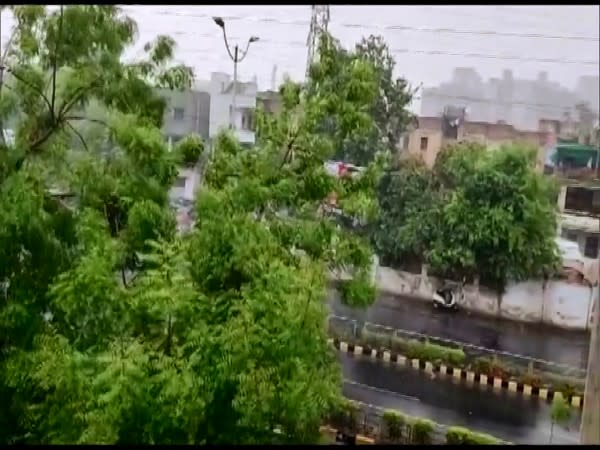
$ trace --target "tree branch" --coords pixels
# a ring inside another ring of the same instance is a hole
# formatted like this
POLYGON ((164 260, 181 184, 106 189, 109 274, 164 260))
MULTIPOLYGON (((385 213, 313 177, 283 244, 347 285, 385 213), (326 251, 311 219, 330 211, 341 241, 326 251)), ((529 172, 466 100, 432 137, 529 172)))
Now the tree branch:
POLYGON ((100 119, 86 118, 88 117, 80 116, 65 116, 64 119, 68 121, 69 120, 84 120, 95 123, 101 124, 110 129, 112 129, 112 127, 106 122, 100 119))
POLYGON ((88 151, 89 153, 89 149, 82 135, 67 121, 66 120, 66 124, 79 139, 83 146, 87 153, 88 151))
POLYGON ((62 35, 63 22, 64 12, 64 6, 60 4, 60 12, 56 42, 52 66, 52 80, 51 103, 51 111, 54 118, 54 111, 56 96, 56 83, 58 63, 57 58, 58 51, 59 47, 59 43, 62 35))
POLYGON ((74 104, 78 102, 87 92, 95 87, 98 80, 98 78, 86 86, 78 88, 70 100, 64 102, 60 109, 58 113, 58 117, 62 117, 72 108, 74 104))
POLYGON ((11 73, 14 78, 26 85, 35 91, 43 100, 46 104, 54 121, 54 113, 53 108, 49 99, 45 95, 41 89, 36 86, 32 84, 22 77, 13 70, 15 69, 7 68, 7 72, 11 73))
POLYGON ((58 122, 57 121, 53 121, 52 127, 51 125, 42 136, 32 143, 30 147, 32 152, 36 150, 51 137, 53 133, 57 130, 58 126, 58 122))

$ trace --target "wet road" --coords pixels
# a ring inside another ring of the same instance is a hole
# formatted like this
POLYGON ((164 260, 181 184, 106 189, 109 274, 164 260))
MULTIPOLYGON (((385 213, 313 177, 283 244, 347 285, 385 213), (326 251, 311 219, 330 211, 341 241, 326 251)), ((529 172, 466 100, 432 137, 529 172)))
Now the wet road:
MULTIPOLYGON (((349 398, 384 408, 396 409, 412 416, 428 418, 438 423, 453 426, 465 426, 472 430, 487 433, 499 438, 515 443, 532 444, 548 444, 550 436, 550 406, 539 399, 524 396, 504 390, 495 392, 492 387, 472 385, 445 376, 442 380, 434 379, 420 371, 392 364, 372 361, 367 358, 338 353, 338 358, 342 366, 344 378, 361 384, 345 383, 343 389, 344 395, 349 398)), ((573 416, 569 431, 557 425, 554 428, 553 444, 578 444, 578 435, 580 411, 573 409, 573 416)))
POLYGON ((375 303, 366 311, 353 309, 342 305, 336 291, 332 290, 330 294, 330 304, 334 314, 401 329, 423 333, 431 336, 445 338, 493 349, 536 358, 586 369, 589 345, 589 334, 585 332, 574 332, 532 324, 523 324, 515 322, 473 315, 463 311, 454 312, 434 310, 429 302, 411 298, 385 294, 381 294, 375 303))

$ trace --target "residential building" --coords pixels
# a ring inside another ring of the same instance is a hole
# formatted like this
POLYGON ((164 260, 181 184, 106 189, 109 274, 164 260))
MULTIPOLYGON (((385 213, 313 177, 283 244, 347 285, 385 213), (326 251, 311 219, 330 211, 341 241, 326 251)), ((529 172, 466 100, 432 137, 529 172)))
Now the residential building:
POLYGON ((565 185, 561 186, 557 204, 560 215, 558 232, 560 236, 566 239, 577 243, 581 252, 585 257, 594 259, 598 257, 598 252, 600 248, 600 186, 581 185, 565 185))
POLYGON ((194 133, 200 135, 207 143, 209 139, 209 123, 211 98, 210 93, 196 90, 182 91, 161 89, 160 93, 167 102, 167 106, 163 120, 163 132, 171 146, 188 134, 194 133))
POLYGON ((428 167, 432 167, 440 150, 449 144, 462 141, 473 142, 478 142, 493 150, 510 143, 523 143, 538 150, 538 164, 540 171, 543 166, 544 148, 547 138, 547 133, 542 131, 528 131, 518 130, 511 125, 504 123, 491 123, 471 121, 466 121, 466 113, 464 109, 447 108, 441 117, 419 117, 416 124, 401 137, 398 147, 399 153, 420 157, 428 167))
MULTIPOLYGON (((256 106, 257 82, 242 83, 238 81, 236 89, 236 109, 232 112, 233 95, 231 77, 223 73, 212 73, 210 80, 196 80, 192 89, 183 92, 167 90, 161 90, 161 94, 167 102, 167 108, 163 123, 163 133, 171 146, 184 136, 191 133, 199 134, 204 140, 208 150, 220 131, 231 127, 232 117, 235 125, 234 133, 241 143, 247 145, 253 145, 255 141, 254 130, 254 110, 256 106)), ((180 169, 178 177, 170 192, 171 201, 179 211, 178 220, 186 221, 190 211, 189 203, 193 200, 196 190, 201 183, 200 167, 180 169)))
MULTIPOLYGON (((230 128, 232 118, 233 84, 229 75, 222 73, 212 73, 210 80, 197 80, 194 84, 192 89, 183 92, 167 90, 160 90, 163 97, 167 101, 168 107, 165 113, 163 131, 169 142, 174 143, 187 134, 196 133, 202 136, 209 145, 222 128, 230 128)), ((233 114, 235 133, 240 142, 251 145, 255 143, 254 134, 253 112, 256 106, 257 88, 256 82, 238 82, 236 89, 236 110, 233 114)))
POLYGON ((257 97, 257 107, 259 106, 266 112, 272 114, 277 114, 282 109, 281 97, 278 91, 268 90, 266 91, 258 92, 257 97))
POLYGON ((233 91, 234 87, 229 75, 222 73, 213 73, 209 84, 208 84, 210 96, 209 135, 210 140, 214 139, 218 134, 220 130, 227 127, 231 128, 230 124, 233 118, 233 126, 235 135, 242 144, 251 145, 255 144, 254 121, 254 111, 256 107, 257 93, 257 85, 255 81, 249 82, 238 82, 236 88, 235 111, 232 111, 233 91))

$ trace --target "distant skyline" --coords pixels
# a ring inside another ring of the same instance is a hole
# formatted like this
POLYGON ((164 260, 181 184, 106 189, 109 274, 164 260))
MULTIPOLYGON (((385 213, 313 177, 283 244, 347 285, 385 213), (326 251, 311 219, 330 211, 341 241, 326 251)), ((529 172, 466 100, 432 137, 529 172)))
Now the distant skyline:
POLYGON ((541 71, 535 79, 520 79, 515 77, 511 70, 506 69, 498 76, 484 80, 475 69, 470 67, 460 67, 454 69, 449 78, 436 87, 425 88, 420 92, 421 104, 419 116, 439 116, 447 105, 467 108, 467 120, 495 123, 501 120, 523 130, 537 130, 540 119, 564 120, 568 118, 578 120, 577 104, 585 103, 597 113, 599 109, 600 97, 600 76, 586 76, 580 77, 575 89, 570 89, 553 80, 546 71, 541 71))
MULTIPOLYGON (((385 38, 396 59, 398 76, 403 76, 414 86, 434 87, 448 80, 456 67, 474 67, 483 79, 501 76, 504 69, 512 69, 514 78, 535 80, 539 72, 546 71, 549 78, 572 90, 581 75, 597 76, 600 70, 598 62, 600 51, 600 5, 571 6, 560 5, 518 6, 483 5, 469 6, 331 5, 330 32, 349 48, 365 36, 378 33, 385 38)), ((279 84, 286 72, 295 80, 303 80, 307 52, 306 43, 310 20, 310 5, 263 6, 249 5, 124 5, 123 9, 138 22, 139 38, 134 48, 128 52, 128 57, 140 54, 143 44, 158 34, 170 34, 178 43, 177 58, 193 67, 199 79, 208 79, 211 72, 232 72, 232 64, 225 50, 220 29, 213 22, 211 17, 217 15, 224 17, 231 43, 244 44, 251 35, 259 35, 260 41, 253 44, 247 57, 238 67, 241 80, 249 80, 256 76, 260 90, 270 88, 274 66, 277 66, 276 80, 279 84)), ((2 16, 2 45, 7 41, 12 19, 6 11, 2 16)), ((418 101, 412 108, 419 108, 418 101)))

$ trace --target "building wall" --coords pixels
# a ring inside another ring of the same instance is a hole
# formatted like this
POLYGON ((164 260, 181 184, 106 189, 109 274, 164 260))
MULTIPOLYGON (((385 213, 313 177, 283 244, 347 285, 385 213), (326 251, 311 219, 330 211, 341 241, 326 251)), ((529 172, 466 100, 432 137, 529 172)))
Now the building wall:
POLYGON ((444 137, 442 130, 442 117, 419 117, 418 122, 418 127, 406 134, 400 145, 399 152, 407 150, 408 154, 422 158, 428 166, 432 167, 438 154, 446 145, 460 141, 477 142, 483 144, 492 150, 497 149, 504 145, 520 142, 538 150, 537 161, 539 170, 543 170, 544 152, 544 147, 547 132, 532 132, 517 130, 509 124, 495 124, 479 122, 465 122, 458 127, 456 139, 444 137))
MULTIPOLYGON (((229 127, 230 121, 230 113, 233 101, 231 78, 229 75, 221 73, 213 73, 210 82, 210 91, 211 97, 210 110, 209 133, 210 139, 214 139, 221 130, 229 127)), ((238 83, 236 98, 236 110, 234 113, 233 118, 236 131, 235 133, 241 143, 252 144, 255 142, 255 138, 252 121, 253 113, 256 107, 257 85, 253 82, 249 83, 238 83)))
POLYGON ((162 89, 161 94, 167 102, 167 107, 163 121, 163 132, 165 136, 175 142, 186 135, 192 133, 200 134, 206 142, 209 138, 209 125, 210 105, 211 101, 209 92, 200 92, 195 90, 183 91, 173 91, 162 89))
MULTIPOLYGON (((568 329, 585 330, 591 327, 593 299, 598 296, 598 287, 561 280, 553 280, 546 282, 532 280, 510 285, 504 294, 499 296, 497 293, 477 284, 464 286, 464 299, 459 305, 465 310, 522 322, 541 323, 568 329)), ((380 266, 377 270, 377 286, 380 290, 396 295, 410 296, 430 303, 435 289, 444 281, 428 275, 424 267, 419 275, 380 266)))
POLYGON ((171 200, 179 199, 192 200, 195 198, 195 192, 198 186, 201 177, 198 166, 193 168, 182 168, 179 170, 178 177, 174 185, 171 189, 169 193, 171 200))
POLYGON ((279 93, 275 91, 264 91, 257 94, 257 106, 260 106, 266 112, 272 114, 276 114, 280 112, 282 107, 281 99, 279 93))

